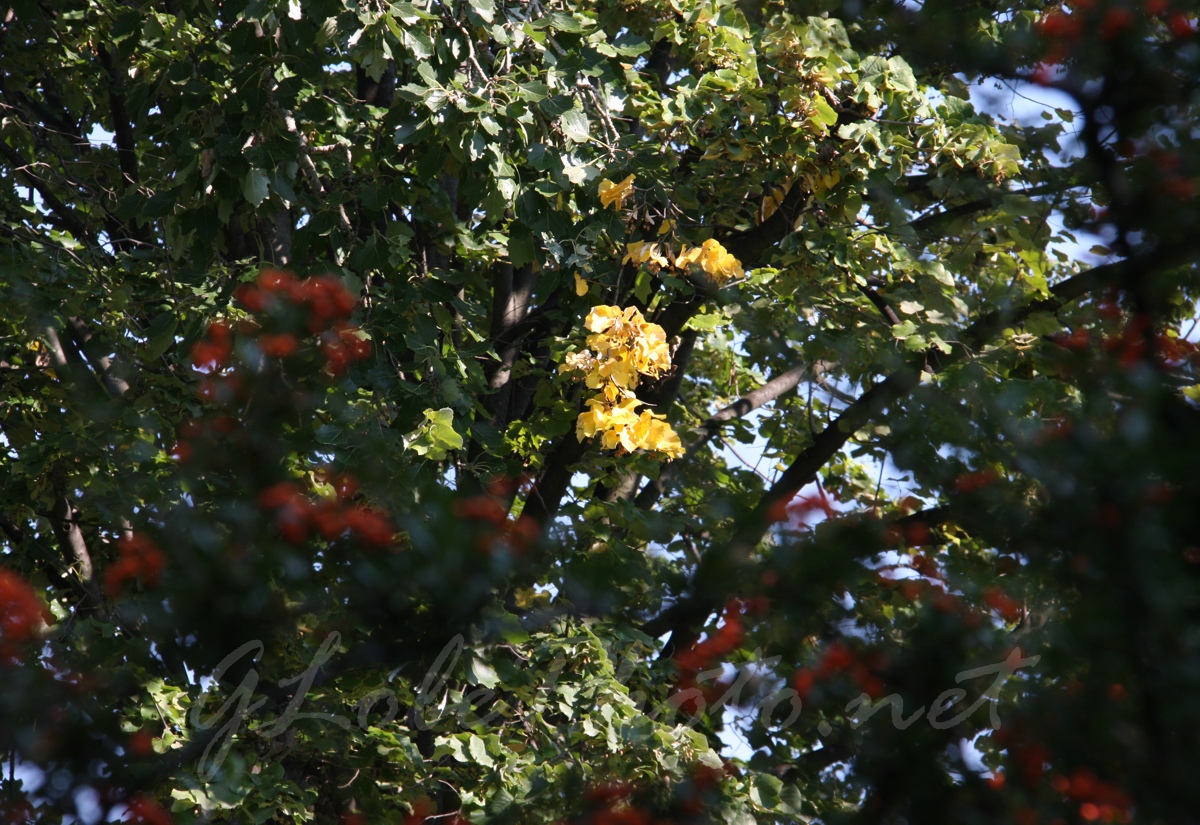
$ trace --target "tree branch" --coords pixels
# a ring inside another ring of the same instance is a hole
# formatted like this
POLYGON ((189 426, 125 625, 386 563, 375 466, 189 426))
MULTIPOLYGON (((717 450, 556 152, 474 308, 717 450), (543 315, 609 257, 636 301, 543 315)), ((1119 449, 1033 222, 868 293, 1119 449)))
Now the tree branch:
POLYGON ((713 438, 725 423, 744 416, 750 412, 782 396, 798 385, 809 372, 809 367, 799 366, 780 374, 716 413, 699 426, 700 435, 688 445, 684 456, 664 466, 657 477, 647 482, 635 499, 635 504, 642 509, 649 509, 660 499, 666 488, 679 472, 678 468, 713 438))
POLYGON ((0 142, 0 153, 13 165, 13 169, 23 177, 40 195, 43 203, 51 211, 47 218, 60 229, 69 233, 94 252, 100 248, 97 240, 88 229, 86 225, 71 208, 61 201, 43 180, 28 171, 28 165, 17 153, 4 143, 0 142))
POLYGON ((771 512, 816 478, 818 472, 864 424, 919 385, 921 369, 940 370, 960 360, 994 336, 1005 327, 1021 321, 1035 312, 1052 311, 1094 290, 1120 284, 1132 271, 1147 274, 1187 259, 1191 249, 1181 244, 1137 258, 1099 266, 1052 286, 1051 296, 1014 310, 990 312, 963 331, 962 340, 949 355, 929 352, 907 364, 862 394, 791 463, 748 515, 741 518, 730 541, 723 547, 710 549, 703 557, 695 575, 692 595, 673 604, 641 628, 653 638, 671 632, 666 650, 676 649, 693 637, 700 622, 722 604, 739 571, 744 569, 771 524, 771 512))
POLYGON ((808 193, 798 180, 791 188, 774 213, 766 220, 752 228, 722 240, 722 245, 739 260, 744 268, 749 269, 758 264, 768 250, 794 231, 795 222, 807 207, 808 193))
POLYGON ((93 577, 93 564, 78 521, 79 512, 71 503, 65 495, 60 493, 55 500, 51 516, 52 526, 67 564, 73 569, 80 580, 89 584, 93 577))

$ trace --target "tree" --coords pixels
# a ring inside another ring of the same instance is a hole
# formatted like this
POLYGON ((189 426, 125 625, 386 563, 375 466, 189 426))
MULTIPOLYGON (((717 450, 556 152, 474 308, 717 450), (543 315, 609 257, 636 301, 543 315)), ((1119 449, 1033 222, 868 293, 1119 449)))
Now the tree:
POLYGON ((375 2, 364 0, 19 0, 0 22, 0 445, 0 733, 5 821, 93 821, 590 822, 1193 822, 1200 798, 1193 776, 1200 747, 1200 554, 1194 528, 1200 389, 1195 344, 1199 43, 1193 11, 1169 0, 1005 3, 674 0, 375 2), (988 85, 1064 101, 1032 126, 975 105, 988 85))

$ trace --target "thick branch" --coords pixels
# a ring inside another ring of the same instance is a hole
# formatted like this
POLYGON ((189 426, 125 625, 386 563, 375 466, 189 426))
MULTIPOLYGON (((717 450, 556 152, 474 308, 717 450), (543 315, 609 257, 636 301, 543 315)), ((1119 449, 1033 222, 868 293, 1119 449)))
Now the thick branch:
POLYGON ((864 285, 859 285, 859 289, 877 308, 889 326, 895 326, 901 323, 895 311, 879 293, 875 289, 870 286, 864 285))
MULTIPOLYGON (((99 375, 108 393, 114 398, 121 398, 129 391, 129 384, 123 379, 113 374, 111 359, 104 355, 92 355, 87 357, 88 361, 94 363, 94 369, 99 375)), ((67 319, 67 331, 72 341, 81 354, 87 355, 85 345, 92 339, 92 333, 81 319, 72 316, 67 319)))
POLYGON ((48 218, 60 229, 69 233, 94 252, 100 246, 75 211, 61 201, 44 181, 28 171, 27 165, 18 154, 4 143, 0 142, 0 153, 12 164, 14 171, 18 172, 41 196, 43 204, 50 212, 48 218))
POLYGON ((108 77, 108 91, 110 110, 113 121, 114 138, 117 149, 119 167, 121 171, 125 189, 136 188, 139 183, 139 174, 135 140, 123 93, 124 87, 124 80, 117 68, 108 49, 102 45, 97 48, 98 57, 108 77))
POLYGON ((1055 311, 1067 303, 1094 290, 1120 284, 1133 271, 1148 277, 1149 273, 1187 259, 1189 249, 1179 246, 1138 258, 1100 266, 1053 286, 1050 297, 1014 310, 997 310, 978 320, 964 331, 961 343, 948 355, 922 354, 921 359, 905 365, 859 397, 788 466, 750 514, 742 519, 728 545, 711 549, 702 558, 695 577, 692 596, 676 603, 645 625, 643 631, 652 636, 673 633, 667 649, 678 647, 694 635, 696 626, 723 601, 738 572, 748 564, 754 550, 769 529, 771 512, 816 478, 818 472, 864 424, 919 385, 921 369, 939 370, 963 358, 1007 326, 1019 322, 1036 311, 1055 311))
POLYGON ((808 367, 800 366, 787 371, 773 378, 758 388, 735 401, 710 417, 699 428, 700 435, 688 445, 685 455, 676 461, 664 466, 658 477, 650 480, 639 493, 635 501, 637 506, 644 509, 652 507, 661 497, 665 489, 678 473, 678 468, 713 438, 725 423, 744 416, 750 412, 782 396, 797 386, 809 371, 808 367))
POLYGON ((573 466, 583 455, 586 449, 585 444, 577 439, 575 433, 571 432, 563 436, 558 443, 546 457, 545 469, 534 488, 530 493, 522 514, 531 517, 539 526, 544 526, 557 511, 568 487, 573 470, 573 466))
POLYGON ((1060 184, 1055 183, 1017 191, 999 190, 986 196, 916 218, 907 225, 919 233, 926 233, 944 223, 950 223, 973 214, 980 213, 999 205, 1005 197, 1017 195, 1031 198, 1046 194, 1058 192, 1062 189, 1060 184))
POLYGON ((51 516, 52 526, 65 559, 83 582, 91 582, 93 575, 93 564, 78 521, 79 512, 64 495, 60 494, 55 501, 51 516))
POLYGON ((766 252, 794 230, 795 222, 804 211, 807 205, 808 193, 798 180, 792 187, 775 212, 765 221, 750 229, 722 240, 722 244, 748 269, 758 264, 766 252))
POLYGON ((506 426, 512 414, 511 406, 512 388, 511 379, 512 369, 521 351, 521 337, 510 337, 509 332, 524 320, 527 314, 536 277, 531 266, 514 267, 510 264, 502 263, 495 270, 490 328, 490 338, 494 343, 499 360, 488 365, 487 372, 489 388, 495 392, 488 400, 488 406, 497 427, 506 426))

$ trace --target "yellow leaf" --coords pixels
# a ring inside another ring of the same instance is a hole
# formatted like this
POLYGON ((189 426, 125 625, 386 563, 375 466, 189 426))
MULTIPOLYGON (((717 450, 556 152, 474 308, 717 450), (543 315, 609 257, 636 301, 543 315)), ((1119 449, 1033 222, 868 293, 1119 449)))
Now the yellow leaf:
POLYGON ((672 265, 670 259, 663 254, 658 244, 652 244, 642 241, 628 243, 626 254, 622 260, 622 264, 629 263, 636 265, 647 263, 651 264, 653 269, 672 265))
POLYGON ((676 258, 675 265, 679 268, 683 268, 690 264, 698 261, 702 252, 700 247, 685 247, 681 251, 680 255, 676 258))
POLYGON ((513 596, 515 605, 521 609, 527 609, 534 604, 538 593, 531 587, 519 587, 514 589, 513 596))
POLYGON ((589 287, 588 282, 577 273, 574 275, 575 283, 575 289, 577 296, 583 297, 588 293, 589 287))
POLYGON ((763 200, 760 206, 758 221, 760 223, 764 222, 771 217, 781 204, 791 188, 793 182, 789 181, 783 187, 776 187, 764 196, 763 200))
POLYGON ((602 208, 607 208, 611 205, 615 205, 616 210, 623 209, 625 199, 632 194, 633 188, 634 175, 631 174, 619 183, 615 183, 607 179, 603 179, 599 182, 598 190, 602 208))
POLYGON ((602 333, 623 317, 623 311, 617 306, 599 305, 592 308, 585 321, 585 328, 594 333, 602 333))
POLYGON ((722 244, 714 239, 708 239, 699 247, 685 248, 676 259, 676 266, 681 268, 693 263, 698 265, 704 272, 720 285, 745 275, 739 260, 725 249, 722 244))

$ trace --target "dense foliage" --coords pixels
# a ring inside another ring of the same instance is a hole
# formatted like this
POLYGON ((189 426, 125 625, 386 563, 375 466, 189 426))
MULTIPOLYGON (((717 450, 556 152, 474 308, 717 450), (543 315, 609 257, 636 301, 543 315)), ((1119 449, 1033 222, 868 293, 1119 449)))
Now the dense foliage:
POLYGON ((1194 12, 1175 0, 840 2, 833 0, 15 0, 0 12, 0 730, 4 821, 272 822, 693 822, 953 823, 1194 822, 1200 809, 1200 546, 1197 535, 1200 376, 1191 334, 1197 296, 1200 52, 1194 12), (976 106, 993 90, 1035 98, 1019 118, 976 106))

